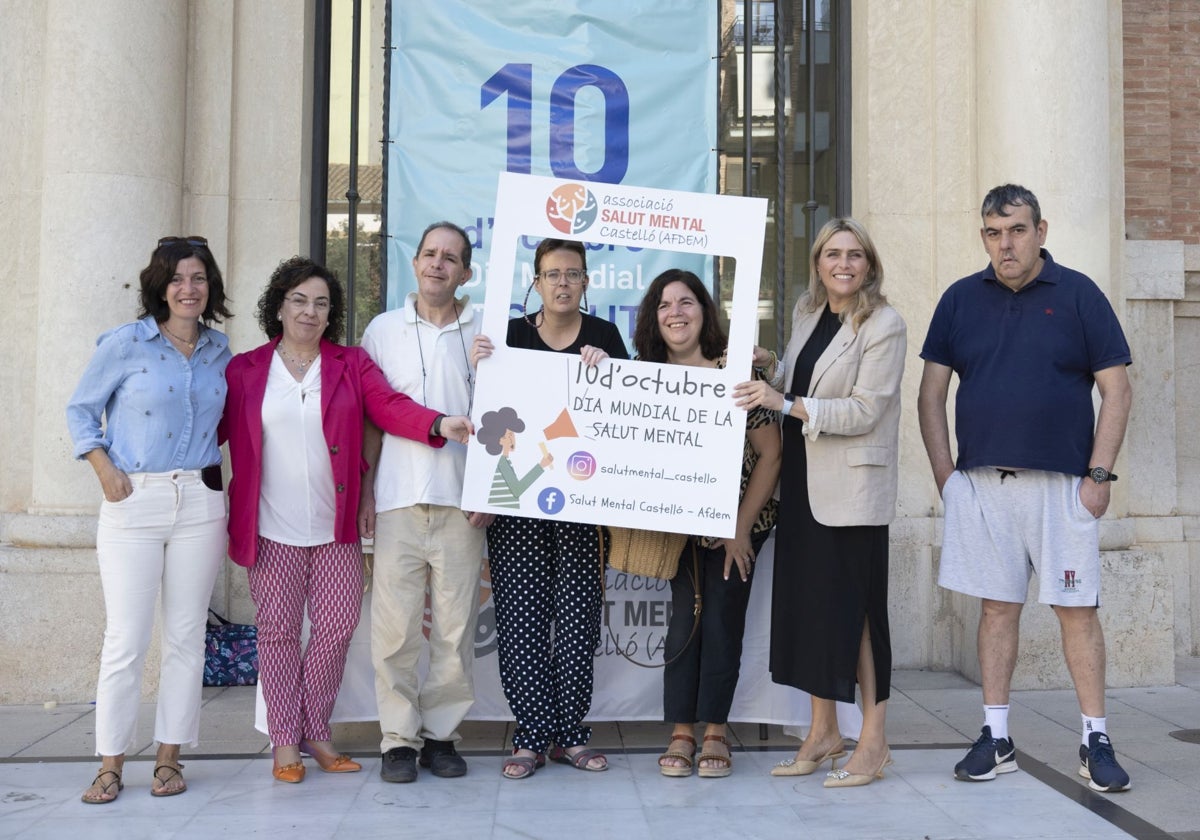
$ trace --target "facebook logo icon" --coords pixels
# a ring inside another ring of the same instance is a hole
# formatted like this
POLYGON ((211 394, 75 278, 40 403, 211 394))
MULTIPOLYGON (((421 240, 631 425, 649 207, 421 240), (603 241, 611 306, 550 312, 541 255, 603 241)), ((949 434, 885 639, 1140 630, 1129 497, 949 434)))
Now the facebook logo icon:
POLYGON ((547 487, 538 495, 538 506, 542 512, 551 515, 557 514, 563 509, 565 502, 565 497, 561 490, 555 487, 547 487))

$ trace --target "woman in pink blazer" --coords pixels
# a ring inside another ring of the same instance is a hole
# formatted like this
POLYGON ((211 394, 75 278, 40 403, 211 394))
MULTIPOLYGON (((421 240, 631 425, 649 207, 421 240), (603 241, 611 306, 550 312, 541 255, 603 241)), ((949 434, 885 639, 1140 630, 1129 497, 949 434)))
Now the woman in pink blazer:
POLYGON ((234 356, 226 371, 228 393, 219 435, 228 442, 233 476, 230 484, 229 553, 234 562, 247 568, 251 594, 257 608, 259 666, 274 757, 273 775, 280 781, 298 783, 306 775, 300 753, 311 755, 326 772, 353 772, 362 767, 332 747, 328 722, 340 686, 348 646, 359 619, 363 586, 363 566, 357 524, 364 414, 386 432, 441 447, 447 437, 465 443, 473 430, 469 418, 444 416, 392 390, 382 372, 361 348, 338 345, 345 310, 343 290, 331 271, 309 260, 296 256, 278 265, 258 304, 258 320, 270 341, 254 350, 234 356), (299 635, 306 607, 311 627, 308 644, 302 652, 299 635))
POLYGON ((837 218, 822 226, 810 253, 810 288, 796 303, 791 337, 782 361, 756 347, 754 364, 765 369, 773 387, 759 381, 740 384, 734 393, 743 407, 765 406, 783 410, 783 459, 774 567, 770 665, 773 681, 808 691, 813 701, 813 724, 797 755, 771 770, 773 775, 809 775, 828 759, 833 768, 824 783, 826 787, 861 786, 880 778, 891 759, 884 731, 886 701, 890 694, 891 651, 887 606, 888 568, 888 525, 895 515, 901 382, 906 346, 906 324, 882 294, 883 267, 865 228, 852 218, 837 218), (835 701, 854 702, 856 683, 861 692, 864 722, 856 750, 840 771, 835 764, 845 753, 836 720, 835 701))

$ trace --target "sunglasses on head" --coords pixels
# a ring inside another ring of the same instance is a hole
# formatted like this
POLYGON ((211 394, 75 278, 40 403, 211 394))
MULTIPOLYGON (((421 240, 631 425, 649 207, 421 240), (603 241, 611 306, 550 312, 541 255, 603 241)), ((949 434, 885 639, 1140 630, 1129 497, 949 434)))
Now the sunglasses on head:
POLYGON ((191 236, 183 237, 170 236, 159 239, 157 247, 161 248, 168 245, 184 243, 194 247, 208 247, 208 240, 200 236, 191 236))

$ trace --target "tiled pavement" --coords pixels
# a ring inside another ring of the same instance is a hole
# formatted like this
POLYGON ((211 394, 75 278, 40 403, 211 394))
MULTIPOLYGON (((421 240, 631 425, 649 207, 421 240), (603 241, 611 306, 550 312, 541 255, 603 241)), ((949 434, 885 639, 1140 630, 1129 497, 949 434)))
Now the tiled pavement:
POLYGON ((1135 838, 1200 840, 1200 745, 1172 738, 1171 731, 1200 729, 1200 658, 1183 658, 1177 664, 1177 686, 1108 691, 1108 722, 1120 760, 1134 780, 1133 790, 1116 795, 1094 794, 1076 774, 1079 716, 1072 691, 1015 691, 1011 721, 1022 771, 980 785, 955 782, 950 771, 979 732, 980 689, 953 673, 896 671, 887 721, 895 762, 882 781, 857 789, 825 790, 821 774, 795 779, 770 777, 769 766, 792 753, 796 742, 772 725, 763 741, 755 724, 733 725, 735 773, 727 779, 667 779, 658 774, 655 759, 665 741, 665 726, 646 723, 594 723, 593 745, 607 749, 612 767, 607 773, 586 773, 553 764, 526 781, 508 781, 499 774, 508 726, 501 723, 468 723, 460 749, 471 764, 468 776, 451 781, 423 774, 415 785, 385 784, 378 778, 378 727, 367 723, 337 725, 335 742, 365 762, 362 774, 323 775, 310 760, 306 782, 291 787, 272 781, 267 739, 253 728, 254 689, 206 689, 200 748, 185 751, 188 793, 158 800, 147 794, 153 756, 150 707, 140 717, 137 753, 130 753, 123 795, 111 806, 84 805, 78 797, 95 772, 91 706, 0 707, 0 838, 210 838, 215 836, 393 838, 615 837, 626 840, 655 837, 828 838, 1135 838))

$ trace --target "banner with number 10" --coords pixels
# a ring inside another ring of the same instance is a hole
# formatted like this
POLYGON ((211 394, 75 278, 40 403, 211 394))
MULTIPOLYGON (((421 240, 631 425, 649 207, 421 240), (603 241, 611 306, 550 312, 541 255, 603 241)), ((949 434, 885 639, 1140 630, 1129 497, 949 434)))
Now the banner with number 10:
MULTIPOLYGON (((387 177, 388 309, 397 308, 416 286, 410 264, 424 227, 443 218, 462 226, 472 238, 474 274, 464 290, 480 305, 485 293, 498 172, 506 172, 707 193, 716 192, 717 61, 717 4, 709 0, 510 0, 501 4, 479 0, 442 0, 438 4, 394 3, 392 9, 387 177)), ((593 313, 614 322, 627 338, 644 288, 663 269, 680 266, 711 277, 711 262, 696 254, 690 266, 632 245, 590 244, 588 302, 593 313)), ((532 281, 532 257, 538 238, 525 237, 518 245, 518 261, 524 263, 520 291, 532 281)), ((512 315, 520 315, 521 298, 514 296, 512 315)))

